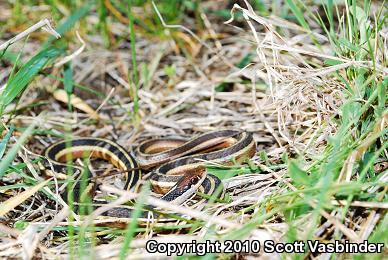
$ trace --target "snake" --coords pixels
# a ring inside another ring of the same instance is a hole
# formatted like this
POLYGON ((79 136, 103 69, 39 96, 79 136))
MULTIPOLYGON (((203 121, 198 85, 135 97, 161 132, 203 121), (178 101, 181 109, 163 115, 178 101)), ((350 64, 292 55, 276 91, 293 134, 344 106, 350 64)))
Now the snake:
MULTIPOLYGON (((69 168, 67 162, 86 157, 103 159, 115 166, 124 174, 125 180, 124 190, 138 190, 140 181, 143 177, 149 180, 153 191, 161 196, 160 199, 176 204, 184 203, 194 196, 198 190, 209 197, 213 196, 219 188, 223 191, 222 181, 214 175, 207 173, 206 166, 210 163, 221 165, 230 165, 243 162, 252 157, 256 152, 256 144, 250 132, 226 129, 208 132, 196 136, 190 139, 173 137, 169 138, 156 138, 144 141, 130 152, 117 143, 107 139, 90 137, 79 137, 68 140, 61 140, 48 146, 43 152, 44 162, 41 168, 49 175, 65 175, 69 168)), ((128 217, 128 211, 117 209, 106 213, 112 217, 128 217)), ((78 166, 71 165, 74 174, 79 174, 84 170, 78 166)), ((96 186, 93 182, 89 191, 92 198, 95 194, 96 186)), ((73 192, 79 197, 77 188, 73 192)))

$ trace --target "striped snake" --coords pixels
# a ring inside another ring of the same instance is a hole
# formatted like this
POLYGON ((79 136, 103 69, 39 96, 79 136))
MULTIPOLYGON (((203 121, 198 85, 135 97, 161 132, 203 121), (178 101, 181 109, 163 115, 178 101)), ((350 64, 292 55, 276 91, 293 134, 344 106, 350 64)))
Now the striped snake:
MULTIPOLYGON (((221 180, 217 177, 206 172, 206 163, 211 162, 226 165, 236 162, 241 162, 252 157, 256 151, 256 145, 251 133, 233 130, 217 130, 200 135, 189 140, 178 138, 151 139, 140 144, 134 151, 134 156, 116 143, 106 139, 96 138, 75 138, 68 141, 62 140, 47 147, 42 155, 47 159, 43 161, 42 168, 48 175, 66 173, 66 162, 78 158, 91 157, 103 159, 108 161, 123 172, 125 176, 125 190, 137 190, 143 173, 149 171, 146 177, 150 180, 153 191, 162 195, 161 199, 176 204, 182 204, 194 196, 197 190, 211 197, 219 189, 223 189, 221 180)), ((111 211, 107 214, 113 217, 128 217, 128 211, 119 208, 111 211)), ((90 189, 90 197, 94 196, 96 186, 93 182, 90 189)), ((74 171, 82 172, 81 167, 73 166, 74 171)), ((74 197, 79 196, 78 189, 74 189, 74 197)))

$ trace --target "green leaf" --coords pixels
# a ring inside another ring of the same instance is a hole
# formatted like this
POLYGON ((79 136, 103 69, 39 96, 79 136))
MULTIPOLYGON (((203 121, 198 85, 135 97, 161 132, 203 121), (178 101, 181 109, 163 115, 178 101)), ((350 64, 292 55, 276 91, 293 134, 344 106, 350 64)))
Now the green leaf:
POLYGON ((249 53, 243 57, 241 61, 236 64, 236 67, 241 69, 248 65, 252 60, 252 59, 254 56, 254 54, 253 53, 249 53))
POLYGON ((260 150, 258 156, 259 154, 260 159, 266 163, 270 162, 269 161, 267 153, 263 150, 260 150))
POLYGON ((53 48, 48 48, 43 50, 33 57, 25 64, 21 67, 19 71, 8 81, 6 87, 3 92, 0 98, 0 110, 4 109, 8 105, 21 93, 25 90, 27 86, 44 66, 52 59, 60 55, 63 51, 59 49, 53 48))
POLYGON ((308 24, 304 18, 304 16, 302 10, 295 4, 293 0, 286 0, 287 3, 289 7, 290 7, 296 18, 303 28, 310 31, 310 28, 308 24))
POLYGON ((349 49, 355 52, 359 51, 360 47, 353 44, 348 40, 347 39, 342 37, 342 38, 339 39, 339 43, 340 43, 349 49))
POLYGON ((171 66, 166 66, 164 67, 164 71, 166 74, 166 75, 170 77, 170 78, 176 75, 176 70, 175 65, 169 65, 171 66))
POLYGON ((23 133, 18 140, 12 147, 6 155, 0 162, 0 178, 2 177, 6 174, 6 170, 10 167, 20 148, 25 142, 32 132, 35 127, 36 122, 33 122, 23 133))
POLYGON ((333 33, 334 29, 334 21, 333 16, 334 18, 333 12, 334 8, 333 7, 333 0, 329 0, 326 2, 327 8, 327 13, 326 11, 327 16, 330 26, 330 33, 333 33))
POLYGON ((358 102, 353 100, 348 100, 342 107, 342 119, 344 124, 346 125, 350 123, 351 122, 358 122, 359 118, 360 118, 362 113, 361 108, 362 105, 358 102))
POLYGON ((301 205, 298 205, 292 208, 293 209, 288 209, 284 211, 284 215, 287 220, 287 221, 291 221, 296 218, 309 212, 310 212, 311 208, 309 205, 305 204, 301 205))
MULTIPOLYGON (((222 169, 214 167, 209 167, 207 168, 209 173, 214 175, 220 179, 222 180, 224 179, 228 179, 232 177, 236 176, 239 174, 243 174, 248 173, 242 169, 222 169)), ((249 171, 249 170, 250 169, 246 170, 249 171)))
POLYGON ((71 67, 71 63, 69 62, 64 65, 64 87, 67 94, 69 95, 73 94, 74 85, 73 82, 73 72, 71 67))
POLYGON ((13 63, 16 63, 18 55, 5 49, 2 53, 0 57, 2 59, 9 61, 13 63))
POLYGON ((295 183, 299 185, 303 185, 310 186, 311 182, 310 181, 310 176, 304 171, 300 168, 299 167, 295 161, 289 161, 288 170, 290 176, 295 183))
POLYGON ((147 185, 143 186, 143 187, 140 193, 133 212, 132 211, 131 219, 133 219, 127 226, 123 243, 120 252, 120 259, 125 259, 127 255, 130 248, 130 245, 134 237, 136 229, 138 225, 137 223, 137 219, 141 216, 142 210, 147 196, 149 196, 149 185, 147 182, 147 185))
POLYGON ((25 221, 19 220, 14 223, 14 227, 19 230, 24 230, 30 223, 25 221))
POLYGON ((377 88, 378 86, 378 110, 376 111, 379 115, 383 113, 387 99, 387 94, 388 78, 385 78, 383 81, 383 82, 378 83, 377 88))
POLYGON ((239 175, 255 173, 259 173, 261 171, 257 168, 255 168, 250 165, 248 160, 248 165, 241 165, 238 167, 228 168, 230 167, 225 167, 213 166, 211 165, 206 167, 208 171, 209 174, 212 174, 222 180, 231 178, 232 177, 239 175))
POLYGON ((332 59, 325 59, 324 62, 327 66, 328 65, 332 66, 341 64, 344 62, 332 59))
POLYGON ((0 158, 1 160, 3 156, 6 148, 6 146, 13 132, 14 128, 13 124, 10 129, 4 138, 0 143, 0 158))
MULTIPOLYGON (((70 29, 74 27, 75 23, 89 12, 92 6, 93 6, 91 1, 88 1, 85 5, 79 8, 70 16, 68 18, 66 21, 56 28, 56 31, 61 35, 62 35, 70 29)), ((44 43, 43 48, 45 48, 51 44, 51 42, 57 39, 53 36, 52 36, 44 43)))
POLYGON ((216 85, 215 90, 217 92, 230 92, 233 87, 233 83, 229 82, 224 82, 220 83, 217 87, 216 85))

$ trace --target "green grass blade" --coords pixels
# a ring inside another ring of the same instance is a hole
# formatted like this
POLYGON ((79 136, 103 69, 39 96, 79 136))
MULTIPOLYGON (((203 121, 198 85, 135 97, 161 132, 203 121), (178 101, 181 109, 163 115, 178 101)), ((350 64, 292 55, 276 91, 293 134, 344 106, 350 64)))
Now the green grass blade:
MULTIPOLYGON (((88 2, 88 3, 76 10, 66 21, 56 28, 56 31, 61 35, 62 35, 70 29, 74 27, 75 23, 87 14, 90 10, 92 6, 92 2, 88 2)), ((56 38, 52 35, 45 43, 42 48, 47 48, 56 38)))
POLYGON ((0 158, 1 160, 5 152, 6 146, 13 132, 14 128, 13 124, 4 138, 0 143, 0 158))
POLYGON ((289 161, 288 171, 290 176, 297 186, 298 185, 304 185, 309 186, 311 185, 311 181, 309 175, 299 167, 296 161, 289 161))
POLYGON ((0 114, 6 106, 10 104, 17 96, 25 90, 27 86, 34 78, 39 72, 43 68, 54 58, 58 56, 64 52, 60 49, 54 48, 48 48, 43 50, 33 57, 25 64, 21 67, 19 71, 8 81, 6 87, 2 93, 0 97, 0 114))
POLYGON ((310 31, 310 28, 303 15, 303 13, 301 9, 295 4, 293 0, 286 0, 286 1, 288 5, 291 9, 291 10, 294 14, 296 18, 303 28, 309 31, 310 31))
POLYGON ((73 79, 73 73, 71 65, 71 62, 64 64, 64 87, 68 97, 68 110, 72 112, 71 96, 73 93, 74 88, 73 79))
POLYGON ((97 6, 96 6, 98 14, 98 24, 97 26, 101 32, 105 47, 109 48, 108 47, 110 46, 109 31, 107 18, 108 16, 106 8, 104 2, 104 0, 100 0, 96 2, 97 6))
MULTIPOLYGON (((131 1, 128 1, 128 15, 130 23, 129 22, 130 36, 132 63, 132 72, 133 80, 129 79, 129 82, 133 82, 133 84, 131 84, 132 88, 132 96, 134 104, 133 110, 134 114, 134 121, 136 125, 138 121, 138 112, 139 108, 138 101, 138 82, 139 84, 138 75, 138 71, 136 57, 136 48, 135 44, 136 42, 134 26, 134 17, 131 9, 132 5, 131 1)), ((129 76, 132 73, 128 73, 129 76)))
POLYGON ((120 253, 120 259, 125 259, 128 253, 131 241, 132 241, 137 227, 137 219, 140 217, 144 203, 145 203, 145 199, 148 195, 149 191, 149 185, 145 185, 142 189, 141 193, 140 193, 133 212, 132 211, 131 219, 132 221, 128 224, 123 244, 120 253))
POLYGON ((16 143, 10 150, 6 155, 0 162, 0 178, 4 176, 6 172, 6 171, 11 164, 20 148, 22 145, 32 133, 36 123, 34 122, 26 129, 16 143))

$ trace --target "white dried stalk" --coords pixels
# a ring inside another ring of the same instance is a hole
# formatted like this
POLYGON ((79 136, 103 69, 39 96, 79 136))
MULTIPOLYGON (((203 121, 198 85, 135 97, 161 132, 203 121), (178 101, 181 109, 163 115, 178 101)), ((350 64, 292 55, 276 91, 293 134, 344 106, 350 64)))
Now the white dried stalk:
POLYGON ((6 49, 7 48, 14 43, 22 39, 30 34, 35 31, 41 28, 46 31, 50 34, 57 38, 57 39, 61 37, 61 35, 53 29, 49 20, 50 19, 43 19, 34 25, 30 27, 24 31, 20 33, 11 39, 0 45, 0 50, 6 49))

